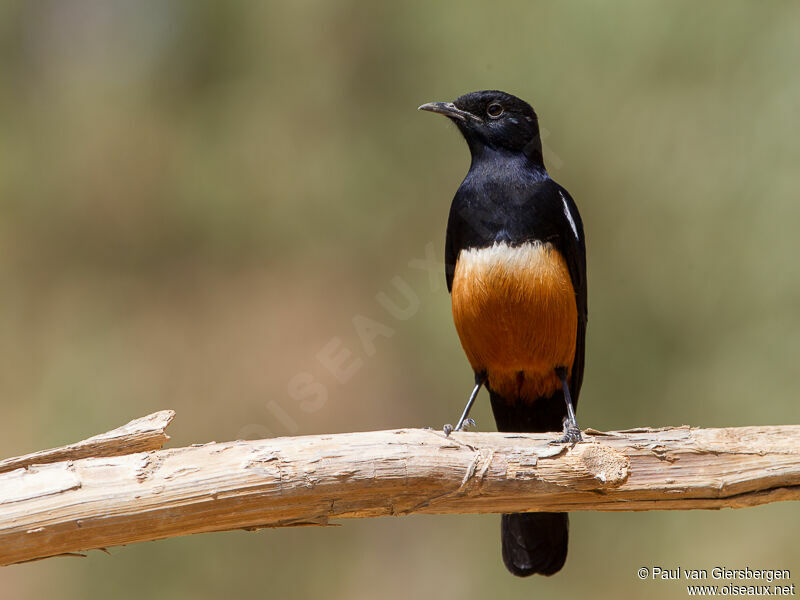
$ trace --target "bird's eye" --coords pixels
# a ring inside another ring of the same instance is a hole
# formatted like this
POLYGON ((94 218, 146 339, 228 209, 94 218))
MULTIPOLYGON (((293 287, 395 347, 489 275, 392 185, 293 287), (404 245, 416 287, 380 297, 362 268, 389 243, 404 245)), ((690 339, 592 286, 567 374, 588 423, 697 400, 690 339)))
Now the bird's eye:
POLYGON ((504 111, 503 107, 498 103, 492 103, 487 107, 486 111, 488 116, 495 119, 500 117, 504 111))

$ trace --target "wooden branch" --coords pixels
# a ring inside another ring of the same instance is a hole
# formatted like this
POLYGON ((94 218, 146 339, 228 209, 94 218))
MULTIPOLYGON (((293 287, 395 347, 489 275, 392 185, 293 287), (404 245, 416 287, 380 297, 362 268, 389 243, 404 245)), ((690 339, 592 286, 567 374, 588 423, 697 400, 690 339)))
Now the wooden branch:
POLYGON ((165 430, 175 416, 175 412, 171 410, 164 410, 132 421, 118 428, 71 445, 41 451, 0 461, 0 473, 36 464, 45 464, 91 457, 121 456, 160 448, 170 439, 165 430))
MULTIPOLYGON (((334 519, 429 513, 469 513, 590 510, 619 511, 737 508, 800 498, 800 426, 715 429, 669 428, 603 433, 591 430, 585 433, 586 442, 571 448, 546 444, 555 434, 456 433, 447 438, 439 431, 415 429, 228 442, 115 456, 109 455, 27 467, 0 474, 0 563, 4 565, 90 549, 202 532, 300 525, 325 525, 334 519)), ((120 447, 132 447, 121 439, 120 447)))

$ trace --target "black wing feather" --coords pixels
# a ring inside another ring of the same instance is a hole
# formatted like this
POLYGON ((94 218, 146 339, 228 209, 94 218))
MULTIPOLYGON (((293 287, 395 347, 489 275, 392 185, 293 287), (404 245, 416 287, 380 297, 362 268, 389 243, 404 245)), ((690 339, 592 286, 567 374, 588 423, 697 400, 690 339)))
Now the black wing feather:
MULTIPOLYGON (((578 233, 578 239, 571 237, 569 241, 563 240, 560 250, 567 264, 576 298, 578 318, 575 353, 570 384, 573 402, 576 406, 583 379, 585 360, 585 338, 588 319, 588 312, 585 241, 582 220, 573 199, 563 187, 557 185, 559 194, 567 205, 578 233)), ((564 218, 568 227, 568 232, 573 232, 565 213, 564 218)))

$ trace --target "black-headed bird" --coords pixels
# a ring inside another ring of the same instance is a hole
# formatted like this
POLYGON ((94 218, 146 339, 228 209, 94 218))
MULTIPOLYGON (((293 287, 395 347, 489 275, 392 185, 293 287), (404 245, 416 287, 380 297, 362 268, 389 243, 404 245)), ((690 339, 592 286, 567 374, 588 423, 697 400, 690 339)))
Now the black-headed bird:
MULTIPOLYGON (((498 430, 509 432, 564 432, 555 443, 576 443, 582 439, 574 414, 583 378, 587 304, 585 242, 581 217, 570 194, 550 177, 544 165, 537 115, 529 104, 510 94, 491 90, 468 93, 451 102, 433 102, 418 107, 450 118, 464 136, 471 152, 471 165, 452 202, 447 227, 445 257, 447 286, 451 294, 453 315, 459 338, 475 375, 475 386, 455 430, 462 428, 481 386, 487 387, 498 430)), ((566 513, 504 513, 501 524, 503 560, 513 575, 553 574, 561 569, 566 559, 568 540, 568 517, 566 513)))

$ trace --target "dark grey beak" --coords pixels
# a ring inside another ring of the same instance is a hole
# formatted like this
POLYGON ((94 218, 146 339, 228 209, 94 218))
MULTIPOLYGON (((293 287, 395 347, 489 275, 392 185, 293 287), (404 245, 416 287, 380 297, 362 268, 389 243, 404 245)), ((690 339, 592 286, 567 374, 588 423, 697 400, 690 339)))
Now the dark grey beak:
POLYGON ((432 112, 465 122, 469 120, 478 121, 481 120, 470 113, 457 108, 452 102, 432 102, 421 105, 417 109, 432 112))

